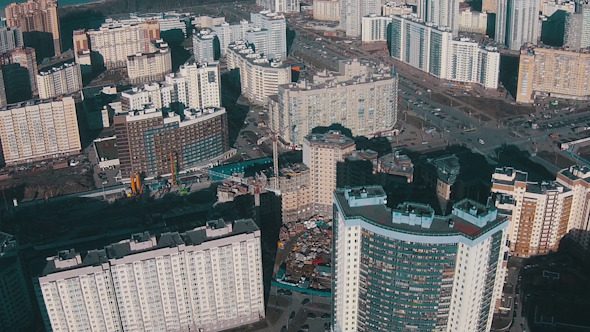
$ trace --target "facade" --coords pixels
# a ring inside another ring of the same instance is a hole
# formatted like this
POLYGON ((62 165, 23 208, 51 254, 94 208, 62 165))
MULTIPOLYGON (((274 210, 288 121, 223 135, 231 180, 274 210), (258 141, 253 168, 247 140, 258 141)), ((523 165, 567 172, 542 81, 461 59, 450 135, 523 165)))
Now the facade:
POLYGON ((313 2, 313 20, 330 21, 340 21, 340 0, 317 0, 313 2))
POLYGON ((567 99, 586 100, 590 99, 590 82, 588 82, 586 73, 590 70, 590 51, 584 49, 580 50, 574 50, 544 47, 536 47, 531 45, 527 45, 521 49, 518 82, 516 101, 522 103, 533 103, 536 95, 541 95, 567 99))
POLYGON ((209 30, 202 30, 198 33, 193 35, 193 52, 195 61, 202 64, 206 63, 215 62, 215 52, 214 41, 215 35, 211 34, 209 30))
POLYGON ((283 13, 298 12, 300 11, 300 5, 299 0, 256 0, 256 4, 266 10, 279 13, 283 13))
POLYGON ((9 105, 6 109, 0 110, 0 138, 5 164, 11 165, 75 154, 81 152, 81 145, 78 127, 75 102, 72 97, 60 97, 53 100, 33 100, 18 104, 9 105))
POLYGON ((570 210, 571 214, 569 219, 568 230, 570 236, 585 250, 590 250, 590 168, 584 166, 574 165, 557 173, 556 182, 572 191, 573 197, 570 210))
POLYGON ((127 73, 131 84, 144 83, 164 80, 166 74, 170 73, 172 69, 171 52, 167 44, 160 41, 155 52, 139 53, 128 56, 126 64, 127 68, 127 73))
POLYGON ((509 233, 510 248, 513 255, 520 257, 529 257, 535 255, 542 255, 558 249, 560 240, 567 232, 573 200, 573 192, 559 183, 551 182, 536 183, 528 181, 526 172, 518 171, 512 168, 497 168, 492 177, 492 193, 496 193, 496 206, 511 219, 509 233))
POLYGON ((137 23, 124 24, 116 21, 105 22, 100 28, 84 32, 80 31, 74 31, 74 50, 77 57, 86 51, 90 51, 90 56, 94 67, 99 67, 103 66, 107 69, 111 69, 125 67, 127 63, 127 57, 139 53, 149 53, 157 51, 152 42, 160 39, 160 30, 158 21, 148 21, 137 23))
POLYGON ((564 38, 564 47, 576 49, 586 48, 590 46, 590 4, 582 2, 578 4, 579 12, 571 13, 566 13, 565 19, 564 38))
POLYGON ((498 0, 497 14, 496 23, 495 40, 499 43, 506 45, 510 50, 519 50, 524 44, 529 43, 536 44, 540 34, 539 16, 540 2, 536 0, 498 0))
POLYGON ((480 84, 486 88, 497 89, 500 60, 500 55, 496 47, 490 45, 483 46, 476 42, 466 38, 453 39, 451 31, 434 27, 415 19, 411 16, 393 16, 390 31, 390 52, 391 56, 414 67, 441 79, 463 83, 473 83, 480 84))
POLYGON ((244 96, 254 103, 262 105, 266 103, 269 96, 277 94, 280 85, 290 83, 291 81, 291 67, 278 61, 269 60, 254 52, 254 50, 246 43, 242 41, 233 43, 229 46, 226 59, 228 69, 239 69, 240 75, 241 91, 244 96))
POLYGON ((360 37, 362 32, 361 25, 362 17, 373 14, 380 14, 382 2, 379 0, 341 0, 340 5, 340 29, 344 30, 347 37, 360 37))
POLYGON ((387 28, 389 23, 391 23, 392 19, 391 17, 383 16, 378 16, 374 14, 373 15, 363 16, 361 26, 362 31, 361 38, 362 42, 387 41, 387 28))
POLYGON ((491 13, 496 13, 498 9, 498 0, 482 0, 482 12, 491 13))
POLYGON ((391 130, 397 119, 397 93, 398 77, 394 69, 388 66, 362 63, 357 60, 347 60, 340 63, 340 73, 325 73, 314 77, 313 82, 303 81, 278 86, 278 95, 269 102, 271 117, 271 126, 284 140, 293 144, 301 144, 304 137, 310 133, 312 129, 318 126, 328 126, 334 123, 339 123, 351 130, 354 135, 368 135, 383 131, 391 130))
POLYGON ((227 223, 222 220, 210 221, 206 225, 183 233, 173 232, 155 236, 145 232, 132 235, 131 239, 112 244, 98 250, 90 250, 83 259, 81 254, 70 250, 59 252, 57 256, 48 258, 47 265, 38 280, 39 301, 45 309, 47 330, 56 331, 78 331, 89 330, 138 332, 143 331, 197 331, 210 332, 224 330, 259 321, 265 317, 263 288, 260 231, 251 219, 227 223))
POLYGON ((212 29, 212 33, 218 37, 220 45, 220 55, 224 55, 227 51, 230 44, 246 38, 246 32, 249 28, 249 23, 245 20, 241 20, 239 24, 230 25, 229 23, 224 22, 218 25, 215 25, 212 29))
POLYGON ((128 178, 136 174, 142 174, 147 177, 170 174, 179 170, 184 170, 223 155, 229 148, 228 142, 227 115, 224 108, 211 107, 202 109, 185 109, 182 116, 175 113, 152 108, 120 114, 114 118, 115 131, 122 178, 128 178))
POLYGON ((82 81, 80 65, 74 62, 64 63, 57 67, 53 67, 38 73, 36 78, 39 96, 40 99, 48 99, 67 94, 71 94, 82 89, 82 81))
POLYGON ((156 109, 169 108, 173 102, 177 102, 182 104, 188 108, 196 108, 217 107, 221 107, 221 98, 219 74, 217 63, 200 64, 193 62, 188 62, 180 67, 178 72, 166 75, 164 82, 145 84, 141 87, 135 87, 121 94, 121 101, 123 111, 141 110, 147 107, 155 107, 156 109))
POLYGON ((328 218, 332 217, 333 199, 333 193, 336 188, 337 178, 337 162, 344 161, 345 156, 351 153, 355 150, 355 144, 353 140, 337 131, 331 131, 325 134, 310 134, 306 136, 303 142, 303 162, 310 170, 310 178, 312 191, 313 210, 314 214, 328 218))
POLYGON ((23 47, 23 39, 22 30, 18 27, 0 27, 0 54, 12 51, 13 50, 18 47, 23 47))
POLYGON ((12 3, 4 8, 7 26, 20 28, 24 32, 42 32, 51 33, 53 40, 53 47, 55 56, 61 54, 61 47, 60 30, 58 12, 58 5, 57 0, 30 0, 23 3, 12 3))
POLYGON ((457 36, 459 29, 459 18, 460 14, 459 9, 460 0, 418 0, 417 11, 418 17, 425 22, 441 28, 447 29, 452 32, 453 36, 457 36))
POLYGON ((473 12, 468 8, 464 10, 461 10, 459 20, 459 25, 458 27, 459 31, 473 33, 486 34, 487 29, 487 25, 488 15, 486 12, 473 12))
POLYGON ((265 32, 265 36, 262 40, 249 38, 247 33, 246 38, 250 43, 254 44, 256 52, 264 54, 269 59, 279 59, 283 60, 287 57, 286 46, 286 21, 283 15, 267 11, 263 11, 258 13, 251 13, 251 21, 254 32, 258 29, 265 32))
POLYGON ((333 331, 414 331, 485 332, 490 330, 494 309, 501 296, 505 273, 504 261, 507 219, 498 215, 497 210, 466 199, 455 204, 449 216, 438 216, 430 206, 417 203, 402 203, 395 210, 386 207, 387 196, 381 187, 370 186, 347 189, 337 189, 334 194, 333 279, 333 331))
POLYGON ((0 295, 0 325, 4 331, 31 331, 33 316, 29 293, 26 286, 20 257, 18 244, 14 236, 6 233, 0 232, 0 295))

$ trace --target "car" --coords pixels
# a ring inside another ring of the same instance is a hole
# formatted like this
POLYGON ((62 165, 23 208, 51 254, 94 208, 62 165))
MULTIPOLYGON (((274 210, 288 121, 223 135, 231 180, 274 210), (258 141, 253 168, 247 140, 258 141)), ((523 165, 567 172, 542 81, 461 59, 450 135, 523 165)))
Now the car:
POLYGON ((302 302, 301 304, 304 305, 308 304, 310 301, 308 298, 305 298, 302 302))
POLYGON ((480 138, 479 140, 478 138, 478 142, 483 145, 485 144, 485 141, 484 140, 480 138))
POLYGON ((301 329, 299 330, 308 331, 309 331, 309 324, 305 324, 299 328, 301 329))
POLYGON ((317 317, 315 313, 311 312, 309 313, 308 313, 307 317, 313 319, 315 319, 317 317))
POLYGON ((331 315, 329 313, 326 313, 322 314, 321 318, 326 319, 326 318, 330 318, 331 315))

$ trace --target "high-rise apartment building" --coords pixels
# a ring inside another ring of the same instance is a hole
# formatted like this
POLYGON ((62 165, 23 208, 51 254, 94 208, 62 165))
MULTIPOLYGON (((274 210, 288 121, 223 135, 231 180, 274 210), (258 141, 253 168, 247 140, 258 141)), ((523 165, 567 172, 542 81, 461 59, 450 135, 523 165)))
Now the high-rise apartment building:
POLYGON ((576 5, 578 10, 574 13, 566 13, 565 16, 564 41, 563 45, 565 47, 577 49, 586 48, 590 46, 590 4, 581 2, 576 5))
POLYGON ((587 49, 575 50, 564 49, 545 47, 536 47, 531 45, 527 45, 521 49, 516 101, 522 103, 532 103, 537 95, 547 95, 558 98, 582 100, 590 99, 590 83, 587 78, 587 74, 590 70, 590 53, 587 49))
POLYGON ((382 13, 380 13, 384 16, 395 15, 403 15, 412 14, 413 10, 411 6, 409 6, 409 2, 405 2, 407 3, 405 4, 394 2, 389 2, 382 5, 382 13))
POLYGON ((498 9, 498 0, 482 0, 482 12, 491 13, 496 13, 498 9))
POLYGON ((354 135, 368 135, 383 131, 391 130, 397 119, 397 91, 398 79, 397 74, 392 67, 367 63, 362 63, 357 60, 347 60, 340 63, 340 73, 332 73, 314 76, 312 83, 306 80, 279 86, 278 95, 269 100, 271 126, 285 141, 295 144, 301 144, 304 137, 310 133, 312 129, 318 126, 328 126, 334 123, 339 123, 351 130, 354 135))
POLYGON ((7 53, 0 55, 0 63, 2 72, 4 79, 4 86, 6 98, 8 104, 24 101, 29 99, 37 95, 37 85, 36 81, 37 69, 36 54, 33 48, 25 47, 27 48, 19 47, 7 53))
POLYGON ((53 100, 33 100, 18 104, 9 105, 7 109, 0 110, 0 140, 5 164, 10 165, 76 154, 81 151, 81 145, 78 127, 75 102, 72 97, 59 97, 53 100))
POLYGON ((391 56, 412 66, 433 75, 438 78, 461 83, 475 83, 480 84, 484 87, 493 89, 497 88, 500 62, 500 54, 496 47, 489 45, 483 46, 475 41, 465 38, 453 39, 451 31, 434 27, 415 19, 411 16, 393 16, 390 31, 390 52, 391 56))
POLYGON ((332 21, 340 21, 340 0, 317 0, 313 2, 313 20, 332 21))
POLYGON ((485 332, 490 331, 494 309, 501 295, 505 272, 504 260, 507 219, 498 215, 497 209, 468 200, 463 200, 455 204, 449 216, 438 216, 430 206, 417 203, 402 203, 395 209, 389 209, 386 205, 387 196, 381 187, 369 186, 349 189, 337 189, 334 194, 333 279, 333 321, 334 331, 408 331, 485 332))
POLYGON ((22 30, 18 27, 0 27, 0 54, 8 52, 13 50, 18 47, 23 47, 23 39, 22 30))
POLYGON ((207 63, 215 61, 215 52, 214 41, 215 35, 211 34, 209 30, 201 30, 200 32, 193 35, 193 51, 194 57, 196 62, 201 63, 207 63))
POLYGON ((149 53, 157 51, 153 43, 160 38, 160 31, 158 21, 149 21, 125 24, 115 21, 111 21, 103 24, 100 28, 84 32, 80 31, 74 31, 74 50, 77 57, 87 51, 97 54, 94 56, 90 55, 93 63, 94 68, 103 66, 107 69, 126 67, 127 61, 127 57, 139 53, 149 53))
POLYGON ((261 7, 265 10, 268 10, 274 12, 281 13, 300 12, 300 0, 256 0, 256 4, 261 7))
POLYGON ((486 34, 487 28, 488 14, 485 12, 474 12, 469 8, 461 10, 459 20, 459 31, 475 33, 486 34))
POLYGON ((46 326, 49 331, 80 331, 87 330, 140 332, 145 331, 220 331, 259 321, 265 317, 260 231, 254 222, 250 219, 227 222, 220 220, 210 221, 204 226, 182 233, 175 232, 165 233, 155 236, 145 232, 132 235, 131 239, 112 244, 98 250, 89 250, 85 256, 71 250, 59 252, 57 256, 48 258, 46 266, 38 280, 39 301, 46 314, 46 326))
POLYGON ((584 250, 590 250, 590 169, 586 166, 574 165, 557 173, 556 182, 572 191, 573 195, 570 209, 571 213, 569 220, 568 229, 569 234, 584 250))
POLYGON ((131 84, 154 82, 164 80, 166 74, 170 73, 172 69, 171 52, 167 43, 165 43, 160 39, 156 45, 157 51, 146 53, 138 53, 127 57, 127 73, 131 84))
POLYGON ((498 0, 495 33, 495 39, 498 43, 505 44, 510 50, 519 50, 524 44, 529 43, 536 44, 540 34, 539 14, 540 4, 539 0, 498 0))
POLYGON ((179 170, 184 170, 223 156, 225 152, 229 149, 227 115, 224 108, 210 107, 201 109, 187 109, 180 115, 170 111, 152 108, 120 114, 114 118, 114 124, 122 178, 129 178, 135 174, 142 174, 148 177, 173 173, 179 170))
POLYGON ((387 30, 388 24, 392 22, 392 18, 388 16, 379 16, 375 14, 362 17, 361 30, 362 28, 361 38, 362 42, 387 41, 387 30))
POLYGON ((573 192, 560 184, 553 182, 544 182, 540 183, 527 181, 528 174, 511 168, 498 168, 492 176, 492 192, 496 194, 496 206, 511 217, 509 233, 510 248, 514 256, 525 257, 545 254, 558 249, 560 240, 567 232, 573 200, 573 192))
POLYGON ((313 199, 313 210, 315 214, 328 218, 332 218, 333 197, 333 193, 336 188, 337 178, 337 162, 343 162, 346 155, 355 150, 355 142, 350 138, 337 131, 331 131, 325 134, 311 134, 305 137, 303 144, 303 162, 310 170, 310 176, 313 199))
POLYGON ((278 61, 268 59, 255 52, 244 40, 230 44, 228 49, 226 59, 228 69, 232 70, 238 68, 240 73, 241 93, 252 102, 262 105, 266 103, 269 96, 278 94, 279 85, 291 83, 291 67, 278 61))
POLYGON ((171 103, 177 102, 188 108, 221 107, 221 101, 218 63, 199 64, 194 62, 188 62, 180 67, 178 72, 166 75, 165 81, 158 83, 145 84, 141 87, 135 87, 121 94, 122 111, 141 110, 148 106, 158 109, 165 108, 169 108, 171 103))
POLYGON ((340 0, 340 29, 344 30, 347 37, 360 37, 362 32, 361 25, 362 17, 373 14, 381 15, 381 8, 382 2, 379 0, 340 0))
POLYGON ((251 13, 251 20, 254 31, 263 31, 265 34, 263 39, 250 39, 247 32, 246 37, 250 43, 254 44, 256 53, 262 53, 269 59, 285 59, 287 55, 286 48, 286 21, 283 15, 267 11, 263 11, 258 13, 251 13))
POLYGON ((458 36, 459 24, 459 18, 460 14, 459 9, 460 0, 418 0, 417 11, 418 17, 424 21, 437 27, 450 30, 454 36, 458 36))
POLYGON ((237 41, 242 40, 246 38, 246 32, 249 28, 249 23, 245 20, 241 20, 239 24, 230 25, 229 23, 225 22, 222 23, 213 27, 212 28, 212 33, 218 37, 220 45, 220 55, 224 55, 226 52, 230 44, 237 41))
POLYGON ((82 89, 82 81, 80 65, 74 62, 64 63, 59 66, 49 68, 39 72, 36 79, 38 88, 39 98, 42 99, 47 99, 67 94, 71 94, 82 89))
POLYGON ((32 330, 32 322, 33 316, 29 293, 26 286, 20 257, 18 243, 15 237, 4 232, 0 232, 0 325, 4 331, 21 331, 23 332, 32 330))
MULTIPOLYGON (((53 54, 46 55, 57 55, 61 54, 61 46, 60 31, 57 0, 28 0, 27 2, 21 3, 11 3, 4 9, 8 27, 19 27, 24 33, 35 32, 43 32, 51 34, 52 44, 46 47, 53 47, 53 54)), ((37 47, 45 45, 38 44, 37 47)))

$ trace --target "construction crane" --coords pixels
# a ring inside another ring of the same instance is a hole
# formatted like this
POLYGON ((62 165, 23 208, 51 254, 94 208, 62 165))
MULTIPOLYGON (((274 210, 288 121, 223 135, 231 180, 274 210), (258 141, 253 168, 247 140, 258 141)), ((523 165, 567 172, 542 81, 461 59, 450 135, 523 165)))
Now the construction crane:
POLYGON ((273 151, 273 162, 274 178, 274 182, 273 186, 276 191, 279 191, 279 172, 278 157, 277 134, 275 130, 272 130, 271 133, 272 137, 273 151))
POLYGON ((170 152, 170 157, 171 177, 171 181, 173 186, 177 186, 177 169, 173 156, 173 152, 170 152))

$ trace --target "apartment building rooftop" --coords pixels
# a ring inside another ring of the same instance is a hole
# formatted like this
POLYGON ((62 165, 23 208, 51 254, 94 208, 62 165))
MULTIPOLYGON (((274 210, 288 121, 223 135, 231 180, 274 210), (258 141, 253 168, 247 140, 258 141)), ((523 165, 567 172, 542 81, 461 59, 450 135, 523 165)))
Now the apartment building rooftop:
POLYGON ((452 214, 445 216, 436 215, 431 207, 425 204, 409 202, 401 203, 396 209, 391 209, 386 206, 386 194, 380 186, 368 186, 355 188, 337 189, 335 193, 335 202, 343 212, 345 219, 354 219, 358 218, 376 226, 392 231, 416 235, 437 236, 448 236, 459 235, 472 240, 507 221, 505 217, 499 216, 495 207, 489 207, 467 199, 460 201, 454 205, 452 214))
POLYGON ((309 142, 310 145, 328 145, 332 146, 334 145, 338 145, 342 147, 347 147, 355 144, 353 139, 342 134, 338 131, 334 130, 331 130, 324 134, 310 134, 305 137, 305 140, 309 142))
POLYGON ((38 75, 42 76, 46 76, 58 71, 68 68, 76 66, 76 64, 75 60, 70 61, 72 62, 64 62, 57 66, 50 67, 44 70, 40 71, 39 71, 38 75))
POLYGON ((6 233, 0 231, 0 258, 7 255, 11 255, 15 253, 16 247, 16 239, 13 235, 6 233))
POLYGON ((269 60, 262 55, 254 51, 253 47, 244 40, 240 40, 229 44, 228 49, 233 51, 240 56, 245 59, 249 62, 257 66, 265 67, 270 68, 286 68, 291 66, 278 60, 272 59, 269 60))
POLYGON ((4 111, 11 110, 19 108, 32 106, 49 103, 54 102, 60 102, 64 100, 65 99, 72 99, 74 98, 70 95, 63 95, 48 99, 32 99, 12 104, 7 105, 5 108, 0 109, 0 111, 4 111))
POLYGON ((132 234, 130 238, 119 242, 107 245, 103 249, 91 250, 85 253, 84 257, 73 249, 59 251, 56 256, 47 258, 47 263, 41 275, 46 276, 50 274, 85 267, 98 266, 113 259, 120 259, 135 254, 166 248, 178 248, 183 251, 188 247, 195 247, 207 242, 243 234, 259 234, 259 229, 252 219, 243 219, 230 222, 219 219, 207 222, 205 226, 198 227, 182 233, 176 232, 170 232, 154 235, 147 232, 132 234))

